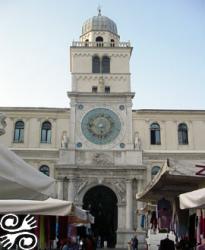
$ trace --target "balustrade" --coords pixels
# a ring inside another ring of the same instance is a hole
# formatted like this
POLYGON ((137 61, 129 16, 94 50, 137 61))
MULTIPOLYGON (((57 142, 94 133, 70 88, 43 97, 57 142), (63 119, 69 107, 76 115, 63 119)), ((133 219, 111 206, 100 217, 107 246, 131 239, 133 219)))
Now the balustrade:
POLYGON ((131 47, 130 42, 93 42, 83 41, 85 42, 79 41, 73 41, 72 44, 73 47, 131 47))

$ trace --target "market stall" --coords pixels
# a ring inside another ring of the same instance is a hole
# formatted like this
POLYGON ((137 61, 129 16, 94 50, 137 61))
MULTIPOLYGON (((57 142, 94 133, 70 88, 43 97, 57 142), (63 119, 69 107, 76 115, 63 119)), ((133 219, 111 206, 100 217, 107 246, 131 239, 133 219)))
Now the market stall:
POLYGON ((189 211, 179 209, 179 200, 178 196, 182 193, 190 191, 196 189, 200 186, 205 185, 205 179, 203 171, 205 165, 205 161, 181 160, 174 160, 170 159, 165 162, 161 170, 145 188, 142 192, 137 194, 136 197, 139 200, 147 202, 153 201, 157 205, 156 208, 157 226, 158 232, 165 232, 174 231, 175 235, 177 235, 178 239, 188 242, 192 245, 195 243, 195 236, 193 228, 194 223, 193 216, 190 216, 189 211))
MULTIPOLYGON (((27 224, 26 228, 33 229, 33 234, 36 239, 36 243, 40 249, 46 249, 56 247, 57 242, 62 246, 68 239, 72 239, 73 246, 76 246, 76 242, 77 232, 76 225, 80 224, 82 225, 89 224, 94 222, 94 219, 87 211, 75 206, 72 202, 59 200, 50 198, 44 201, 28 200, 0 200, 0 214, 2 214, 1 225, 6 225, 5 220, 20 221, 22 222, 18 225, 23 229, 27 224)), ((6 236, 6 232, 2 234, 6 236)))
MULTIPOLYGON (((94 223, 94 217, 86 211, 74 205, 72 202, 49 198, 50 197, 55 197, 55 180, 52 178, 45 175, 28 164, 13 152, 0 144, 0 220, 1 243, 2 243, 4 247, 11 247, 18 242, 8 240, 9 238, 7 228, 1 225, 7 225, 2 222, 7 220, 15 226, 17 230, 22 227, 23 231, 30 229, 34 232, 26 232, 27 234, 32 235, 31 241, 34 245, 38 243, 38 248, 43 249, 51 249, 51 247, 57 247, 56 243, 61 244, 70 237, 76 235, 76 225, 82 225, 94 223), (20 223, 18 228, 16 222, 20 223)), ((4 133, 5 121, 2 128, 0 126, 0 135, 4 133)), ((5 116, 3 116, 3 120, 5 120, 5 116)))
POLYGON ((90 215, 89 215, 87 211, 75 206, 73 202, 68 201, 49 198, 49 199, 43 201, 31 200, 0 200, 0 214, 12 213, 24 215, 23 214, 41 215, 60 216, 69 216, 74 218, 70 220, 74 223, 88 223, 88 222, 92 223, 94 218, 90 215))
POLYGON ((180 207, 182 209, 188 210, 190 215, 191 213, 194 221, 193 229, 193 232, 196 236, 196 240, 197 250, 204 249, 205 249, 205 188, 201 188, 190 192, 184 193, 179 195, 180 207))
POLYGON ((138 200, 150 202, 151 201, 156 201, 161 198, 165 197, 171 200, 175 199, 179 194, 197 189, 201 185, 205 184, 205 177, 202 173, 200 174, 201 169, 197 166, 205 166, 205 161, 181 160, 168 159, 164 164, 160 171, 152 180, 143 190, 142 192, 136 194, 136 199, 138 200))

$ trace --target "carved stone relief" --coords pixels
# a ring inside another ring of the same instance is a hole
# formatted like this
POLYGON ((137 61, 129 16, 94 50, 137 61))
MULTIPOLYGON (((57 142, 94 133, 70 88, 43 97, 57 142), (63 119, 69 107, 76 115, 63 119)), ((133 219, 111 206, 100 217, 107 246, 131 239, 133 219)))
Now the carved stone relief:
POLYGON ((7 125, 5 120, 6 118, 6 116, 4 114, 0 113, 0 136, 4 134, 5 134, 5 129, 6 125, 7 125))
POLYGON ((114 183, 116 187, 121 198, 121 201, 125 202, 123 201, 125 201, 126 193, 126 188, 124 183, 122 182, 117 181, 114 183))
POLYGON ((122 182, 122 180, 109 179, 102 177, 104 176, 101 176, 97 177, 90 179, 81 178, 75 179, 75 184, 74 182, 75 188, 75 193, 74 197, 75 202, 82 202, 85 194, 90 188, 100 185, 104 185, 111 189, 115 193, 118 198, 118 204, 123 203, 125 202, 126 194, 126 190, 125 183, 122 182))
POLYGON ((113 165, 113 162, 111 158, 108 154, 102 153, 94 153, 92 157, 92 163, 98 166, 108 166, 113 165))

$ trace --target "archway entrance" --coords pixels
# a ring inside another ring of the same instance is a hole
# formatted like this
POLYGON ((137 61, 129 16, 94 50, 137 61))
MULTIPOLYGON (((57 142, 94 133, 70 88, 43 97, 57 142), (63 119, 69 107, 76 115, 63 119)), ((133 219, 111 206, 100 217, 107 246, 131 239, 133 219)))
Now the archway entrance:
POLYGON ((103 246, 103 242, 107 240, 107 247, 111 247, 109 248, 115 247, 116 241, 117 219, 117 198, 114 192, 109 188, 105 186, 101 185, 92 188, 88 190, 83 199, 83 208, 89 210, 91 213, 95 218, 95 222, 91 227, 92 231, 96 238, 101 239, 101 246, 103 246))

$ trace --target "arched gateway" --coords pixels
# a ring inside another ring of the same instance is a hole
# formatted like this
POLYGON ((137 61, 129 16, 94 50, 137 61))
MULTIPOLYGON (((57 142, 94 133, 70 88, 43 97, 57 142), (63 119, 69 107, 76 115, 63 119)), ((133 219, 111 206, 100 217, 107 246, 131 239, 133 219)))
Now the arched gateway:
POLYGON ((101 240, 101 244, 103 247, 103 242, 107 240, 107 246, 110 247, 115 247, 116 241, 117 219, 118 215, 117 214, 117 197, 113 191, 109 188, 105 186, 101 185, 92 188, 88 190, 84 196, 83 201, 83 208, 89 210, 91 213, 95 218, 95 222, 92 226, 92 231, 97 239, 100 235, 101 240))

